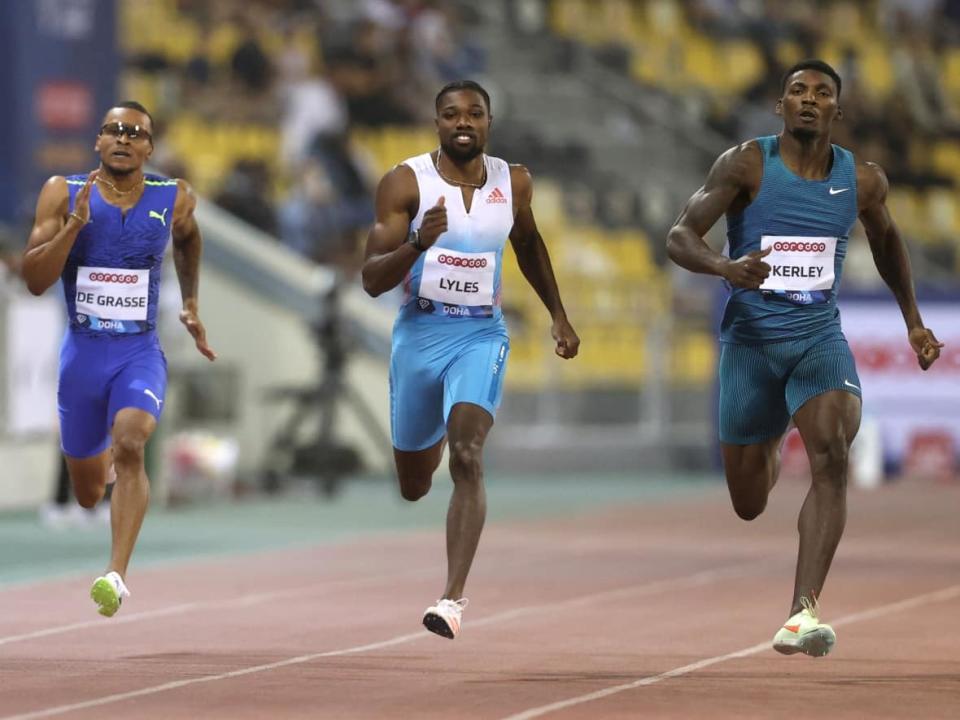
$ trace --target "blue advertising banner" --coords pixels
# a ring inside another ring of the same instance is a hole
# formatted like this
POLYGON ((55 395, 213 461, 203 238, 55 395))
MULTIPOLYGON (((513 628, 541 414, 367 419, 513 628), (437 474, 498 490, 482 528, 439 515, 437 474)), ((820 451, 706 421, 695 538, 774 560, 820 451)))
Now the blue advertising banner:
POLYGON ((32 218, 36 198, 44 181, 51 175, 91 171, 97 164, 93 149, 102 114, 115 101, 120 58, 117 46, 116 0, 3 0, 0 4, 0 96, 6 100, 0 123, 0 222, 21 226, 32 218))

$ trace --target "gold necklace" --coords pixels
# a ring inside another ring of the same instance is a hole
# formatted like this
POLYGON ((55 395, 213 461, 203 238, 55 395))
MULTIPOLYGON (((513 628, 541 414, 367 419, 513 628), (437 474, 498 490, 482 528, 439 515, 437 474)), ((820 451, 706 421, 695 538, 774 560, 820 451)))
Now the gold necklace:
POLYGON ((450 184, 463 187, 468 187, 476 189, 482 188, 485 184, 487 179, 487 171, 485 161, 483 165, 483 171, 481 183, 476 184, 463 181, 459 181, 448 178, 440 169, 439 163, 442 151, 439 147, 435 163, 435 167, 438 173, 443 180, 450 184))
POLYGON ((130 190, 121 190, 116 187, 116 185, 104 178, 98 177, 96 178, 97 182, 101 182, 105 184, 113 190, 113 192, 119 196, 123 196, 128 195, 138 189, 138 188, 143 182, 144 179, 142 175, 140 179, 130 190))

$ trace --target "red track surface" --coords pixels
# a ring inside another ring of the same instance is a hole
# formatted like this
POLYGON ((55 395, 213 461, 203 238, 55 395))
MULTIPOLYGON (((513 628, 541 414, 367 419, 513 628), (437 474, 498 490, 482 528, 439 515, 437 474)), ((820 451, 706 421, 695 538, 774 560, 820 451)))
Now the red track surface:
POLYGON ((97 617, 85 596, 88 579, 48 582, 0 591, 0 717, 141 718, 611 718, 955 718, 960 716, 960 645, 954 625, 960 609, 960 488, 902 486, 851 495, 849 525, 822 598, 822 614, 837 627, 838 646, 828 658, 781 657, 766 646, 789 608, 796 548, 795 520, 802 498, 798 488, 779 488, 766 514, 749 525, 736 519, 720 489, 699 498, 625 507, 554 521, 521 522, 488 526, 468 589, 471 600, 460 638, 452 642, 420 631, 419 615, 443 587, 443 536, 426 533, 137 571, 129 579, 134 595, 112 621, 97 617))

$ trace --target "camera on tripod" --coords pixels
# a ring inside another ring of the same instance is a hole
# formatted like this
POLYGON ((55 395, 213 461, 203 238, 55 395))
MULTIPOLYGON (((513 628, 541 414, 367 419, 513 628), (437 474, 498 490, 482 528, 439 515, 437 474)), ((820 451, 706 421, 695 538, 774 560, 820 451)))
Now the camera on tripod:
POLYGON ((348 360, 357 343, 347 330, 342 311, 340 299, 344 284, 343 278, 337 272, 330 288, 324 296, 319 315, 311 325, 311 331, 315 339, 322 374, 318 385, 274 388, 268 394, 268 400, 292 401, 294 410, 274 435, 267 452, 260 482, 264 490, 271 493, 279 491, 290 479, 308 477, 315 481, 319 490, 326 496, 334 496, 341 488, 344 479, 361 471, 363 467, 361 456, 355 447, 338 439, 335 434, 338 416, 344 401, 357 416, 366 430, 375 435, 376 441, 390 447, 390 440, 383 431, 376 416, 363 399, 347 382, 345 375, 348 360))

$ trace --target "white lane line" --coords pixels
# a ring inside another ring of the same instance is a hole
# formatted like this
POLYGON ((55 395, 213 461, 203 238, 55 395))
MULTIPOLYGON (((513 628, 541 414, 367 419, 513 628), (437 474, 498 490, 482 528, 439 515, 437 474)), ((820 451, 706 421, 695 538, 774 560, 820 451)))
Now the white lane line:
MULTIPOLYGON (((59 715, 74 711, 98 707, 126 700, 173 690, 192 685, 213 682, 305 663, 325 658, 366 652, 406 643, 433 635, 423 629, 415 633, 404 634, 387 640, 330 651, 302 655, 275 662, 253 666, 218 674, 174 681, 133 691, 114 694, 81 702, 47 708, 17 715, 2 717, 0 720, 31 720, 59 715)), ((664 591, 702 586, 718 580, 745 575, 756 570, 761 563, 753 562, 699 572, 688 575, 575 597, 557 602, 512 609, 470 622, 469 628, 491 625, 528 615, 532 615, 621 598, 627 596, 642 596, 664 591)))
MULTIPOLYGON (((574 706, 584 704, 626 691, 655 684, 665 680, 684 675, 724 662, 757 654, 771 648, 770 640, 727 654, 708 658, 655 675, 642 678, 634 681, 533 708, 508 716, 502 720, 530 720, 574 706)), ((844 616, 831 623, 836 627, 851 624, 881 617, 925 605, 949 600, 960 597, 960 585, 954 585, 947 588, 844 616)))
POLYGON ((247 594, 225 600, 215 600, 184 603, 157 609, 117 616, 111 619, 101 618, 45 628, 21 634, 0 637, 0 646, 72 632, 95 628, 108 629, 117 625, 132 623, 195 611, 239 607, 243 607, 301 596, 322 595, 341 589, 359 587, 391 581, 434 575, 439 571, 435 569, 409 571, 386 576, 380 575, 357 579, 347 579, 314 584, 308 586, 264 593, 247 594))

